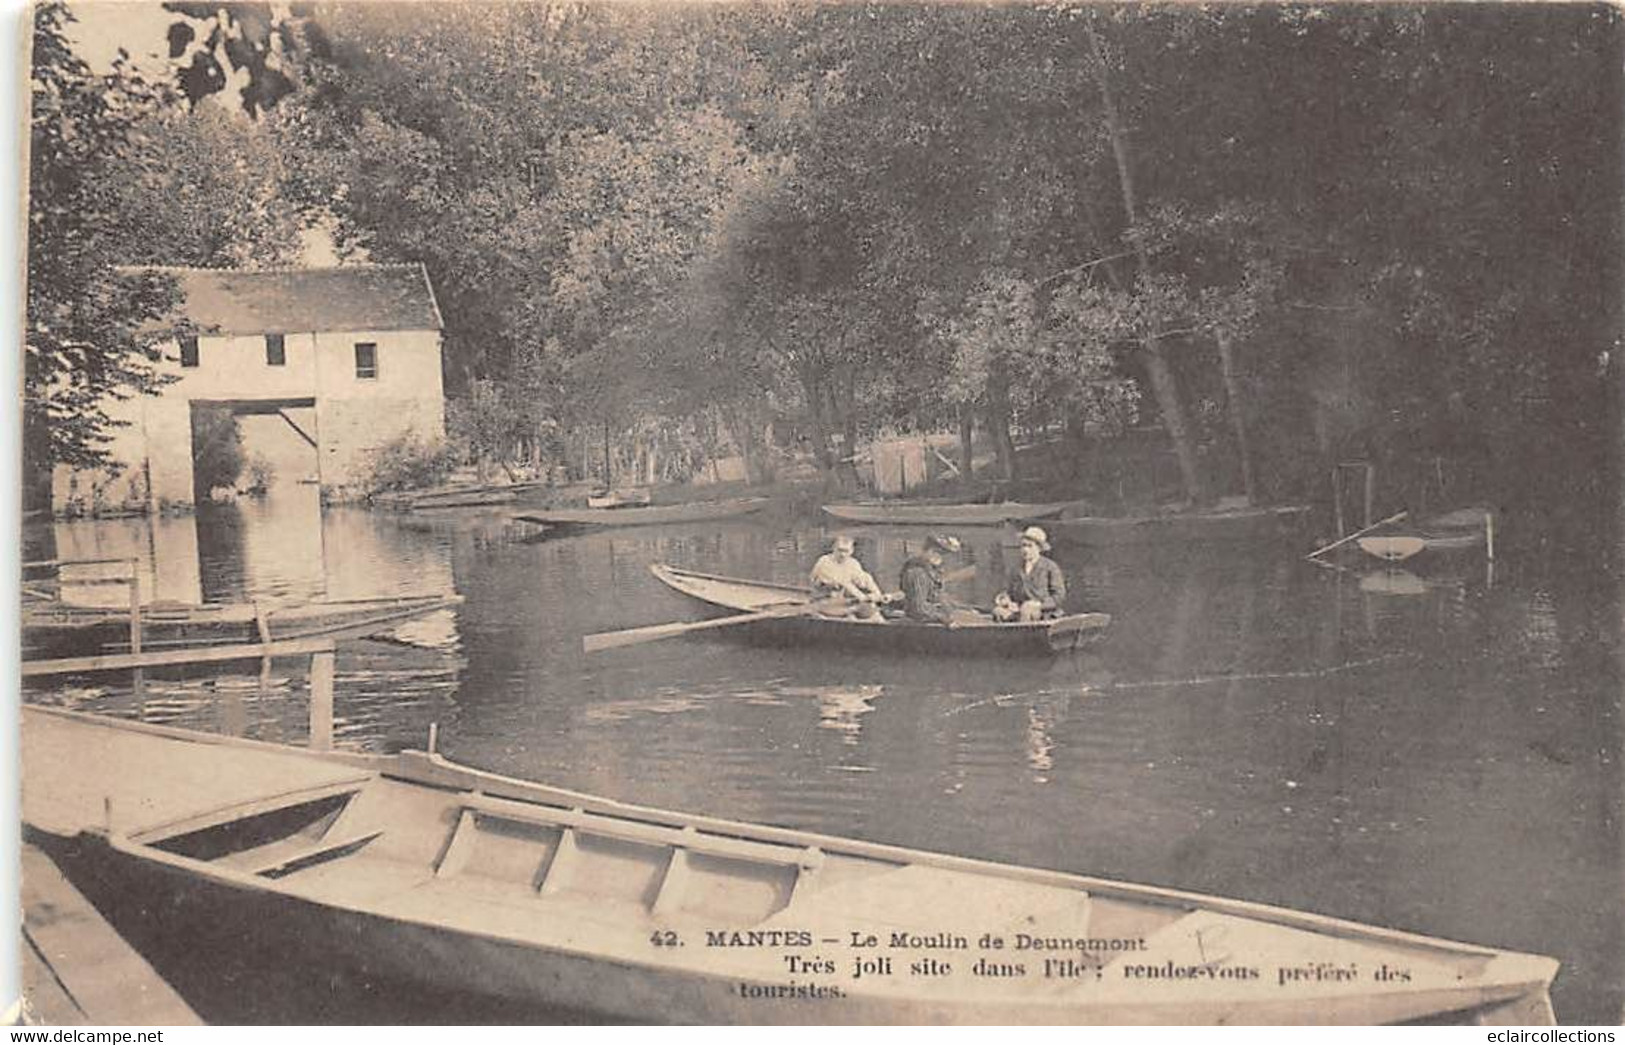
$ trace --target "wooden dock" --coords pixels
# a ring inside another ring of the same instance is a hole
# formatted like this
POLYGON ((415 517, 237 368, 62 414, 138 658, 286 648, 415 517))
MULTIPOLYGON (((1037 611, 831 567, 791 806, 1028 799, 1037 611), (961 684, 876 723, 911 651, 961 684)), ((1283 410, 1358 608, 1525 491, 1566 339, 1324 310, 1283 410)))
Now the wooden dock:
MULTIPOLYGON (((344 766, 303 757, 294 749, 245 739, 210 736, 173 728, 135 723, 110 723, 82 713, 24 706, 21 716, 22 819, 26 831, 62 838, 136 821, 149 822, 183 816, 206 804, 317 784, 354 774, 344 766), (177 741, 186 743, 187 758, 174 758, 177 741)), ((118 935, 45 852, 27 844, 22 851, 23 986, 29 1020, 50 1025, 194 1026, 202 1021, 136 951, 118 935)), ((312 655, 312 742, 321 747, 332 743, 332 640, 275 644, 277 654, 304 653, 312 655)), ((148 665, 154 659, 175 662, 175 652, 120 655, 148 665)), ((269 647, 247 647, 262 654, 269 647)))
POLYGON ((72 885, 47 855, 29 844, 21 850, 22 948, 22 985, 30 1021, 55 1026, 92 1025, 172 1026, 200 1025, 202 1021, 137 952, 126 943, 72 885))

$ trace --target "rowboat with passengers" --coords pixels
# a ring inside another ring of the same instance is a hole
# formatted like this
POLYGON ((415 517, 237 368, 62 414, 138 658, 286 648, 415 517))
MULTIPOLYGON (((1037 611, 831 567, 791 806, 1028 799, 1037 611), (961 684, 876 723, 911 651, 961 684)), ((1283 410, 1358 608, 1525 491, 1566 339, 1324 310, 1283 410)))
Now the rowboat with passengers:
POLYGON ((752 642, 768 645, 825 644, 860 649, 967 656, 1051 656, 1081 648, 1103 635, 1112 618, 1106 613, 1071 614, 1047 620, 999 623, 991 619, 950 625, 879 616, 864 619, 822 613, 812 590, 799 586, 714 575, 663 564, 653 564, 650 572, 665 585, 714 609, 765 616, 726 630, 752 642))

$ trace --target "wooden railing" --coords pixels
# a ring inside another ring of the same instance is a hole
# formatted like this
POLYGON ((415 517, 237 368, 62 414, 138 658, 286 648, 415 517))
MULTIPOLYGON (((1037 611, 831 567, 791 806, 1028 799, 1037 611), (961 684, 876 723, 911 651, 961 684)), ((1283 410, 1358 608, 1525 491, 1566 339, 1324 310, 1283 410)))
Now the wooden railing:
MULTIPOLYGON (((55 598, 60 598, 62 585, 61 568, 67 566, 123 565, 128 569, 128 575, 78 578, 71 582, 77 586, 124 585, 128 588, 129 626, 130 645, 132 653, 141 654, 142 622, 141 617, 140 560, 133 558, 100 558, 96 559, 59 559, 25 562, 21 565, 25 575, 30 569, 56 569, 56 576, 45 581, 47 585, 54 582, 56 586, 55 598)), ((47 589, 40 589, 33 593, 45 598, 52 598, 47 589)), ((25 594, 29 593, 29 582, 25 580, 23 585, 25 594)))
POLYGON ((310 748, 317 750, 331 750, 333 737, 334 685, 336 670, 336 644, 332 638, 271 639, 260 617, 260 643, 168 649, 146 651, 142 649, 142 607, 139 574, 139 559, 107 558, 101 559, 58 559, 23 562, 22 571, 55 569, 58 573, 31 592, 25 579, 24 594, 59 599, 62 585, 61 567, 125 565, 128 571, 115 576, 88 577, 71 580, 72 586, 127 585, 129 593, 129 652, 50 659, 25 659, 21 664, 22 678, 132 669, 139 690, 142 670, 155 667, 257 660, 267 665, 273 657, 310 656, 310 748), (48 590, 52 583, 57 587, 54 595, 48 590))

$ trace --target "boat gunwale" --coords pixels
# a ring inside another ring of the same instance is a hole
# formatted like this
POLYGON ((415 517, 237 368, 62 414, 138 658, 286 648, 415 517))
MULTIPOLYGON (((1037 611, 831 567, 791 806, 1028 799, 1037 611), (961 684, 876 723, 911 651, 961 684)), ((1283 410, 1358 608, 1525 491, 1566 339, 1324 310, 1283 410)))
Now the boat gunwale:
MULTIPOLYGON (((275 896, 321 910, 341 912, 349 916, 387 921, 423 929, 634 971, 649 970, 680 975, 707 982, 739 980, 741 973, 700 968, 682 961, 678 949, 652 950, 634 955, 589 948, 587 944, 558 941, 541 942, 514 927, 506 930, 467 926, 421 914, 393 912, 356 901, 341 901, 325 895, 291 888, 286 880, 169 852, 116 834, 99 834, 109 848, 133 860, 158 865, 183 875, 197 875, 226 887, 275 896)), ((1385 941, 1419 949, 1442 951, 1458 959, 1486 958, 1475 982, 1450 989, 1437 986, 1400 987, 1387 984, 1378 997, 1413 995, 1416 1001, 1439 1007, 1428 1015, 1472 1011, 1513 1001, 1536 989, 1547 995, 1561 965, 1551 957, 1486 948, 1480 956, 1478 946, 1424 936, 1415 941, 1385 941), (1466 1004, 1450 1008, 1442 1007, 1459 992, 1471 994, 1466 1004)), ((997 1009, 1014 1005, 1027 1009, 1035 1006, 1061 1014, 1121 1007, 1120 1001, 1060 996, 1042 999, 995 999, 979 1004, 997 1009)), ((851 996, 854 1002, 872 1004, 942 1004, 941 999, 922 999, 895 985, 874 994, 851 996)), ((1360 934, 1401 932, 1349 922, 1360 934)), ((1342 940, 1354 935, 1317 927, 1313 930, 1342 940)), ((748 973, 745 979, 768 983, 774 978, 770 974, 748 973)), ((1254 915, 1253 920, 1295 929, 1302 928, 1254 915)), ((1207 902, 1187 912, 1216 910, 1207 902)), ((1317 998, 1293 999, 1295 1005, 1313 1004, 1317 998)), ((1311 918, 1325 917, 1287 910, 1311 918)), ((1081 890, 1091 896, 1096 890, 1081 890)))
MULTIPOLYGON (((630 803, 462 765, 437 754, 408 749, 390 756, 347 752, 312 752, 259 740, 200 733, 171 726, 114 719, 70 709, 27 705, 22 710, 116 731, 142 733, 211 746, 237 747, 364 768, 385 778, 445 791, 493 794, 493 786, 516 792, 518 801, 539 802, 539 795, 580 809, 636 819, 661 817, 709 830, 735 832, 740 837, 816 846, 828 854, 872 858, 894 863, 913 863, 1027 882, 1078 888, 1090 894, 1191 910, 1206 910, 1291 928, 1492 960, 1520 960, 1539 964, 1545 971, 1540 982, 1548 986, 1561 966, 1556 958, 1453 940, 1264 903, 1159 886, 1101 878, 1066 871, 999 862, 763 824, 757 824, 630 803), (435 779, 437 773, 453 779, 435 779)), ((260 889, 277 885, 277 881, 253 880, 246 877, 243 883, 260 889)), ((146 859, 146 851, 131 854, 146 859)))

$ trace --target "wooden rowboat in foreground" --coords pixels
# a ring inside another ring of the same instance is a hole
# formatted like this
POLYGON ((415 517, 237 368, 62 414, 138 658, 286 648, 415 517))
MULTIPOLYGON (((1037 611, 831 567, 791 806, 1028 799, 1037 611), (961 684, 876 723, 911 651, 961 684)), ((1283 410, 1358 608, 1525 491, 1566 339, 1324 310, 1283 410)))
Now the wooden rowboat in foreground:
POLYGON ((1019 502, 954 504, 912 503, 904 501, 825 505, 822 510, 833 518, 856 524, 875 525, 999 526, 1018 520, 1046 520, 1060 515, 1067 504, 1024 504, 1019 502))
MULTIPOLYGON (((1036 622, 997 623, 989 620, 952 626, 901 619, 826 617, 810 609, 808 614, 776 617, 741 624, 731 632, 751 641, 771 645, 802 645, 811 643, 901 653, 930 653, 959 656, 1050 656, 1078 649, 1103 635, 1112 618, 1104 613, 1075 614, 1036 622)), ((813 593, 807 588, 711 575, 657 563, 650 568, 655 577, 674 590, 714 607, 746 614, 812 601, 813 593)))
POLYGON ((665 525, 715 521, 752 514, 760 511, 768 505, 769 498, 747 498, 721 501, 645 507, 587 508, 583 509, 539 509, 513 513, 512 517, 518 520, 543 525, 550 530, 571 531, 607 527, 665 525))
POLYGON ((301 962, 313 977, 329 972, 634 1020, 714 1024, 949 1023, 1139 1024, 1382 1023, 1439 1019, 1506 1024, 1550 1023, 1554 961, 1247 902, 638 806, 464 768, 432 754, 318 755, 63 712, 24 710, 24 818, 32 838, 122 917, 188 946, 241 946, 245 932, 267 962, 301 962), (148 819, 107 828, 73 826, 100 813, 99 785, 148 819), (59 779, 73 751, 97 754, 88 779, 59 779))

